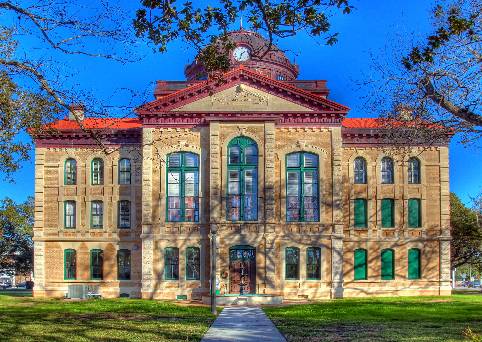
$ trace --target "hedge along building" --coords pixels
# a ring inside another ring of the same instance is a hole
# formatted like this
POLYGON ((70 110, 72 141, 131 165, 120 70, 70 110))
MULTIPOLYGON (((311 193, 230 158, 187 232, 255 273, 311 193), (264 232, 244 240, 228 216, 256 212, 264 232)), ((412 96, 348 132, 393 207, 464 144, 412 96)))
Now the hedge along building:
POLYGON ((198 297, 209 292, 211 231, 217 231, 216 275, 220 294, 244 293, 281 295, 285 298, 327 298, 372 295, 450 294, 450 259, 448 149, 446 142, 435 146, 405 146, 407 153, 401 154, 383 139, 383 123, 377 119, 345 118, 348 108, 329 99, 326 81, 297 81, 298 69, 276 48, 259 59, 252 52, 268 43, 258 34, 241 30, 230 34, 237 46, 231 56, 234 67, 223 76, 222 81, 206 80, 202 65, 196 62, 186 67, 187 81, 158 81, 154 100, 137 109, 137 119, 83 119, 83 127, 99 131, 111 153, 106 154, 75 120, 65 119, 52 124, 58 131, 57 135, 36 135, 35 226, 35 296, 63 296, 69 284, 99 284, 104 297, 113 297, 125 294, 133 297, 154 298, 198 297))

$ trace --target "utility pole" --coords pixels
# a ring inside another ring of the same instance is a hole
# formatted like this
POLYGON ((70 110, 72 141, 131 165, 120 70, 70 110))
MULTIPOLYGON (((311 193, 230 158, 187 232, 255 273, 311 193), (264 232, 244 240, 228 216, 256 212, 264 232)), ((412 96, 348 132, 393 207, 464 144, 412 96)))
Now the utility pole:
POLYGON ((216 302, 216 270, 217 248, 216 242, 217 232, 217 227, 215 224, 211 224, 210 229, 211 227, 211 231, 210 264, 210 282, 211 304, 211 310, 212 314, 217 315, 216 302))

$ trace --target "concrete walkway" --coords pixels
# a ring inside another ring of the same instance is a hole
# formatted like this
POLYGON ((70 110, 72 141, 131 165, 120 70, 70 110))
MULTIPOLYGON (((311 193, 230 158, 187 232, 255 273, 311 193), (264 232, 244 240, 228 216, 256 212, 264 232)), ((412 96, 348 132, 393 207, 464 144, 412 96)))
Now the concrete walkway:
POLYGON ((224 308, 223 310, 200 342, 219 342, 223 341, 250 342, 258 342, 262 341, 277 342, 285 342, 286 340, 281 334, 271 321, 259 307, 234 306, 224 308))

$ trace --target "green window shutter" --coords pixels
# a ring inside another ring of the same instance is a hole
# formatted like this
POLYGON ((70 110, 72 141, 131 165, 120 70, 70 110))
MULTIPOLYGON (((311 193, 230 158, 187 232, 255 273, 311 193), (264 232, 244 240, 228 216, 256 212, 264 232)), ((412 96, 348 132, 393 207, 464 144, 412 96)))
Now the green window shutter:
POLYGON ((408 202, 408 226, 411 228, 416 228, 421 227, 421 216, 420 199, 409 199, 408 202))
POLYGON ((381 205, 382 223, 382 228, 393 228, 394 226, 394 200, 392 199, 382 199, 381 205))
POLYGON ((354 226, 358 228, 366 228, 367 226, 367 203, 366 199, 355 199, 354 202, 354 226))
POLYGON ((386 280, 393 280, 394 278, 394 251, 391 249, 386 249, 381 251, 381 279, 386 280))
POLYGON ((416 248, 413 248, 409 250, 408 255, 408 279, 419 279, 421 278, 420 251, 420 250, 416 248))
POLYGON ((366 280, 367 278, 367 251, 364 249, 357 249, 354 253, 354 280, 366 280))

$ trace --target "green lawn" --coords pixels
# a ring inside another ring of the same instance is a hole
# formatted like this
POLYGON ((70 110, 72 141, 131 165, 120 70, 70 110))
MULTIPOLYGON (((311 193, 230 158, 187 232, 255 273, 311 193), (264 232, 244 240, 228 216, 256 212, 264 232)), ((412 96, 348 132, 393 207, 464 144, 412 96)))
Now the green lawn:
POLYGON ((179 341, 199 341, 207 330, 214 319, 208 307, 194 306, 181 306, 173 303, 149 300, 117 299, 109 300, 93 300, 78 302, 50 299, 38 299, 0 295, 0 341, 7 341, 179 341))
POLYGON ((454 295, 449 297, 374 298, 358 299, 346 299, 309 304, 278 307, 265 307, 265 311, 289 341, 374 341, 467 341, 462 332, 469 326, 479 337, 482 332, 482 295, 454 295))

